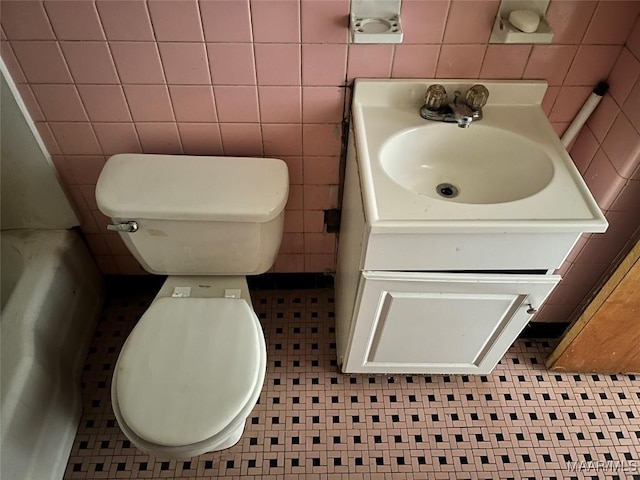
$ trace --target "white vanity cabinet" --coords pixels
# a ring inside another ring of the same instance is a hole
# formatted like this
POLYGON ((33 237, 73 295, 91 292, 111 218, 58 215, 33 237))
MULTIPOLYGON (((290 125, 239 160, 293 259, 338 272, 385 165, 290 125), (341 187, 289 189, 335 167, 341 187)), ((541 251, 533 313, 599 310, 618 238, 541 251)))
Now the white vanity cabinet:
POLYGON ((437 84, 449 93, 471 90, 471 84, 460 80, 380 80, 356 79, 354 87, 336 275, 336 329, 338 362, 344 373, 489 373, 561 279, 551 273, 560 266, 583 232, 605 232, 608 223, 540 106, 548 86, 543 82, 481 81, 490 94, 481 118, 465 129, 453 124, 427 120, 420 115, 429 86, 437 84))
MULTIPOLYGON (((491 371, 555 286, 561 280, 557 275, 530 274, 424 271, 423 265, 445 266, 458 264, 446 259, 457 249, 455 236, 437 237, 436 246, 428 244, 433 237, 419 238, 397 234, 395 243, 390 236, 373 233, 366 222, 355 152, 351 144, 345 178, 345 187, 336 279, 336 309, 338 362, 344 373, 446 373, 483 374, 491 371)), ((536 266, 561 262, 577 238, 577 234, 567 234, 555 240, 561 245, 540 250, 531 244, 536 266)), ((480 256, 464 256, 462 262, 469 265, 469 270, 489 271, 488 260, 480 256)), ((509 262, 528 265, 529 256, 505 248, 509 262)), ((488 241, 486 248, 498 248, 485 238, 478 237, 475 245, 488 241)))

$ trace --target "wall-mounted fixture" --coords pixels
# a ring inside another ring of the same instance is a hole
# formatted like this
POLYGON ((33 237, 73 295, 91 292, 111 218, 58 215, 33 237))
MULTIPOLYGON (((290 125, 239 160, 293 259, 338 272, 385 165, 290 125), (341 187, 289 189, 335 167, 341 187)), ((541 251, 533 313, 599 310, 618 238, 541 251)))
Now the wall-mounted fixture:
POLYGON ((545 43, 551 43, 554 34, 545 17, 546 12, 549 4, 549 0, 502 0, 499 8, 490 39, 490 43, 517 43, 522 44, 545 43))
POLYGON ((352 43, 382 44, 385 43, 402 43, 403 34, 400 17, 401 0, 351 0, 350 37, 352 43))

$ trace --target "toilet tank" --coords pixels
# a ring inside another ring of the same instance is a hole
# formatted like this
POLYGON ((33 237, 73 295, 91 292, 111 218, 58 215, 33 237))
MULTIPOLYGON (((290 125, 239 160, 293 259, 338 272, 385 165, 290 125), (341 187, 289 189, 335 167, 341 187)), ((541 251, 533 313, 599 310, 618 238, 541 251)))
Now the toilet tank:
POLYGON ((118 232, 126 245, 146 271, 157 274, 178 275, 246 275, 263 273, 273 265, 282 239, 285 206, 288 195, 288 170, 283 160, 267 158, 221 157, 133 154, 118 154, 107 160, 96 186, 96 198, 99 209, 116 224, 134 221, 138 228, 135 232, 118 232))

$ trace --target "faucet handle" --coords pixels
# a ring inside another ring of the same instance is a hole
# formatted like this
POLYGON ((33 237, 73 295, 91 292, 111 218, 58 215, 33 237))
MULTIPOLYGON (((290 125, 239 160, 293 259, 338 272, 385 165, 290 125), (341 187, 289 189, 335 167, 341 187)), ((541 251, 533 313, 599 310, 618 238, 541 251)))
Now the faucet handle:
POLYGON ((445 89, 442 85, 438 84, 433 84, 428 87, 426 93, 425 98, 425 102, 424 106, 431 111, 438 111, 441 107, 447 103, 447 94, 445 89))
POLYGON ((489 92, 487 88, 480 84, 476 84, 469 88, 466 94, 466 104, 474 111, 478 111, 482 109, 486 104, 489 96, 489 92))

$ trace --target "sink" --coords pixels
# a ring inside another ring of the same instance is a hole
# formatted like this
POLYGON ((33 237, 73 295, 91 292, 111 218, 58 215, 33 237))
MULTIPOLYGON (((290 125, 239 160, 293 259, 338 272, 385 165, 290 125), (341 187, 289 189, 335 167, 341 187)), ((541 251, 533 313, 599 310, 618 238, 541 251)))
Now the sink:
POLYGON ((422 232, 427 233, 503 233, 525 232, 543 235, 554 232, 570 235, 605 231, 609 225, 540 106, 548 85, 544 81, 450 80, 378 80, 356 79, 352 103, 352 130, 349 149, 357 160, 365 216, 371 232, 390 233, 422 232), (482 83, 489 91, 489 99, 483 110, 483 118, 462 129, 455 124, 425 120, 419 114, 427 87, 435 83, 443 84, 448 92, 465 91, 474 83, 482 83))
POLYGON ((449 124, 432 123, 427 125, 403 131, 391 137, 382 147, 380 154, 380 162, 385 173, 402 187, 416 194, 456 202, 474 204, 492 204, 516 201, 534 195, 546 187, 552 179, 554 171, 553 162, 544 150, 528 139, 510 132, 477 123, 466 129, 454 128, 449 124))

